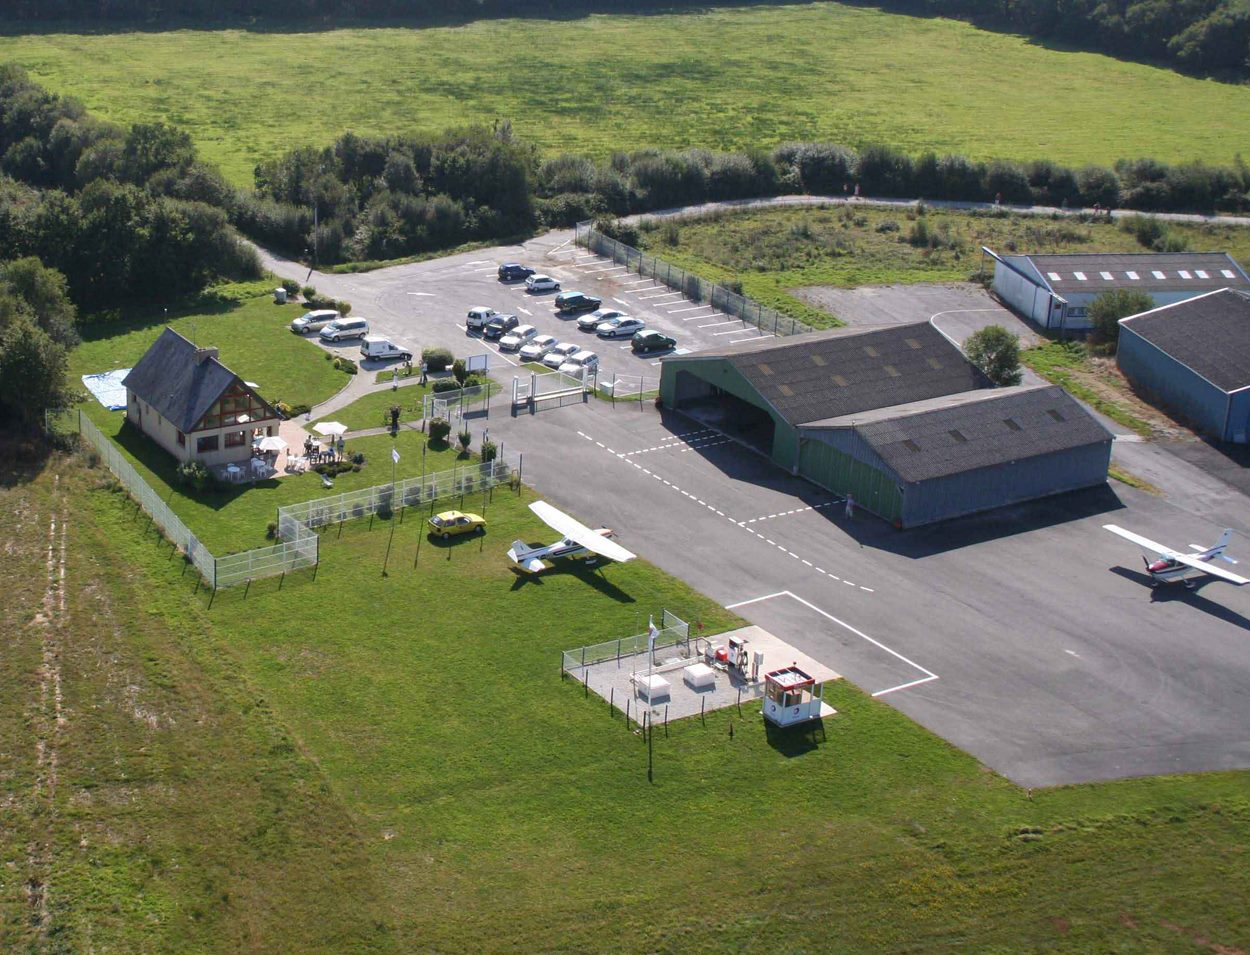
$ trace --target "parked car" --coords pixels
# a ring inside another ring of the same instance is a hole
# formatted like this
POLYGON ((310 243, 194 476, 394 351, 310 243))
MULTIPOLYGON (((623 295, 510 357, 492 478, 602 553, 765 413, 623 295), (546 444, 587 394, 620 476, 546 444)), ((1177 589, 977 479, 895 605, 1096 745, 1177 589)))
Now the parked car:
POLYGON ((361 359, 383 359, 398 358, 404 361, 411 361, 413 356, 410 350, 395 343, 383 336, 377 335, 367 335, 362 339, 361 348, 361 359))
POLYGON ((661 351, 666 351, 676 347, 676 340, 664 335, 660 332, 655 330, 644 330, 636 333, 631 342, 631 349, 637 353, 647 353, 661 351))
POLYGON ((620 316, 601 323, 596 330, 596 334, 602 338, 618 338, 631 337, 638 332, 644 329, 644 321, 627 316, 620 316))
POLYGON ((362 338, 369 333, 369 324, 364 318, 352 317, 335 319, 324 326, 320 332, 320 337, 323 341, 332 342, 338 342, 345 339, 362 338))
POLYGON ((520 322, 516 315, 497 315, 486 324, 483 333, 484 337, 488 339, 498 339, 519 326, 520 322))
POLYGON ((525 281, 527 293, 537 293, 553 291, 559 291, 561 287, 559 282, 548 275, 542 274, 535 274, 528 277, 525 281))
POLYGON ((551 335, 539 335, 532 338, 520 348, 519 354, 523 361, 532 362, 541 361, 558 343, 558 339, 551 335))
POLYGON ((431 528, 431 533, 440 537, 445 540, 453 536, 475 533, 484 533, 486 528, 486 521, 481 515, 452 510, 439 513, 430 518, 428 522, 431 528))
POLYGON ((500 339, 499 346, 501 350, 512 351, 518 350, 538 334, 537 329, 531 325, 518 325, 500 339))
POLYGON ((575 377, 584 378, 587 373, 596 370, 600 360, 596 353, 586 350, 581 350, 571 356, 557 368, 562 373, 575 377))
POLYGON ((584 331, 594 331, 602 323, 617 317, 625 317, 626 313, 613 309, 598 308, 593 312, 582 316, 577 319, 577 327, 584 331))
POLYGON ((331 322, 339 318, 339 311, 331 309, 324 310, 312 310, 293 320, 290 324, 290 330, 297 334, 307 334, 318 332, 331 322))
POLYGON ((555 303, 557 310, 564 312, 592 311, 599 308, 602 304, 602 299, 579 291, 562 292, 556 296, 555 303))
POLYGON ((581 346, 575 343, 562 342, 552 347, 541 361, 545 366, 556 369, 571 356, 581 350, 581 346))
POLYGON ((499 314, 493 308, 482 306, 478 306, 470 309, 467 314, 466 323, 466 327, 470 330, 481 330, 495 317, 499 314))
POLYGON ((500 281, 514 281, 523 279, 527 279, 531 276, 535 275, 535 269, 516 263, 506 263, 500 265, 498 269, 498 277, 500 281))

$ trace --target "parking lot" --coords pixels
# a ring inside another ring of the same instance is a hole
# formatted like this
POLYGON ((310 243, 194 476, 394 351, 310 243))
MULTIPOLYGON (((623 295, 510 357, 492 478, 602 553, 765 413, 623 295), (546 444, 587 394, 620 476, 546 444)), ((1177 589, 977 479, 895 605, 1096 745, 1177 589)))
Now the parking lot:
MULTIPOLYGON (((833 669, 1023 786, 1043 786, 1127 776, 1250 767, 1250 589, 1206 581, 1194 590, 1149 587, 1137 549, 1100 528, 1111 521, 1175 546, 1215 539, 1227 516, 1236 531, 1231 553, 1250 560, 1250 508, 1232 488, 1242 507, 1221 507, 1219 518, 1175 494, 1171 502, 1118 484, 902 533, 863 513, 848 514, 841 499, 780 471, 766 459, 698 423, 644 406, 591 402, 515 418, 492 412, 491 435, 525 454, 525 478, 545 496, 588 523, 613 525, 626 546, 833 669)), ((497 262, 520 260, 636 313, 692 349, 739 340, 739 329, 691 316, 663 295, 626 285, 632 278, 569 252, 556 233, 520 249, 495 250, 362 275, 317 278, 322 291, 348 300, 381 331, 414 345, 443 344, 460 354, 481 349, 476 339, 466 348, 463 314, 474 304, 514 311, 546 332, 559 335, 569 321, 552 316, 548 297, 532 298, 495 280, 497 262)), ((657 374, 651 362, 612 345, 600 349, 607 373, 657 374)), ((644 606, 649 594, 628 594, 644 606)))
MULTIPOLYGON (((488 250, 356 276, 317 276, 317 289, 353 302, 353 314, 368 318, 373 332, 390 336, 415 352, 430 345, 449 347, 457 354, 490 352, 497 379, 507 382, 511 368, 521 365, 519 355, 500 351, 497 343, 465 329, 467 310, 480 305, 517 315, 522 324, 533 324, 538 331, 595 351, 600 357, 599 381, 604 382, 616 375, 647 379, 645 390, 652 390, 659 378, 659 354, 634 355, 628 339, 606 340, 576 327, 577 314, 558 314, 553 303, 557 293, 528 294, 523 281, 504 283, 497 279, 498 264, 515 260, 559 280, 563 291, 579 290, 602 299, 604 308, 619 309, 676 340, 678 353, 714 347, 771 335, 705 306, 694 304, 679 294, 573 245, 571 232, 562 232, 516 247, 488 250)), ((355 342, 336 347, 349 355, 358 350, 355 342)))

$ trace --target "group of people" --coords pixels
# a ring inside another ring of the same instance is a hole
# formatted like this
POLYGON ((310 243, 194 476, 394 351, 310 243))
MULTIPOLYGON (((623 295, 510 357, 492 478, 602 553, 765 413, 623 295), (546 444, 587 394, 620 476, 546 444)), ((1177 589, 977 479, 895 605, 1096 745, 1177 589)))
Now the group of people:
POLYGON ((345 445, 344 438, 340 436, 336 439, 330 439, 327 443, 326 449, 322 450, 312 437, 308 435, 304 443, 304 454, 306 458, 315 461, 322 459, 331 463, 343 457, 345 445))

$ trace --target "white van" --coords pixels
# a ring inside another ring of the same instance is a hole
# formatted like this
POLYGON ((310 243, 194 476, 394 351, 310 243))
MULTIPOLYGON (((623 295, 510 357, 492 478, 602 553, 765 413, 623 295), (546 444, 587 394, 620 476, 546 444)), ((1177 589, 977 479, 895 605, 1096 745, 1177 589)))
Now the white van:
POLYGON ((494 318, 499 314, 495 309, 483 306, 479 306, 470 309, 467 314, 466 323, 466 327, 471 330, 482 330, 494 318))
POLYGON ((412 361, 412 352, 381 335, 366 335, 362 340, 360 351, 362 359, 385 359, 398 358, 404 361, 412 361))
POLYGON ((364 318, 354 317, 347 317, 333 320, 323 327, 320 333, 320 337, 323 341, 332 342, 337 342, 345 339, 362 338, 369 333, 369 324, 364 318))
POLYGON ((292 321, 289 326, 291 331, 297 334, 308 334, 314 332, 318 332, 331 322, 339 318, 339 311, 331 309, 310 311, 292 321))

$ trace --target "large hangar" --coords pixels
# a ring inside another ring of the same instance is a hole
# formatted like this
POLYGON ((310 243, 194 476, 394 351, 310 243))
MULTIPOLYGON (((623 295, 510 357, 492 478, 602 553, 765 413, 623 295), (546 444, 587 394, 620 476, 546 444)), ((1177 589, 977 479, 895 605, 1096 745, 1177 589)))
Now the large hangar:
POLYGON ((1117 354, 1118 366, 1137 390, 1192 423, 1199 430, 1219 440, 1242 444, 1250 443, 1250 295, 1231 289, 1225 289, 1121 319, 1117 354))
POLYGON ((665 404, 736 436, 769 455, 776 464, 834 492, 851 495, 857 504, 899 526, 910 527, 1105 482, 1112 436, 1061 389, 1055 387, 995 389, 949 340, 927 322, 908 325, 840 330, 739 345, 663 360, 660 393, 665 404))

